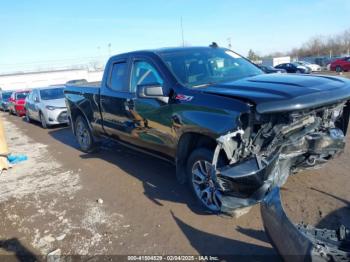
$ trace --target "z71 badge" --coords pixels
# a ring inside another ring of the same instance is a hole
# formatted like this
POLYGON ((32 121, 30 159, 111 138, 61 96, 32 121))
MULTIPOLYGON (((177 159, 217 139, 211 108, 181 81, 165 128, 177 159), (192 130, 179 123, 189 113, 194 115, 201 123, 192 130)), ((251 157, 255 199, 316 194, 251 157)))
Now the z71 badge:
POLYGON ((177 100, 189 102, 190 101, 193 99, 193 96, 188 96, 181 94, 177 94, 175 98, 177 100))

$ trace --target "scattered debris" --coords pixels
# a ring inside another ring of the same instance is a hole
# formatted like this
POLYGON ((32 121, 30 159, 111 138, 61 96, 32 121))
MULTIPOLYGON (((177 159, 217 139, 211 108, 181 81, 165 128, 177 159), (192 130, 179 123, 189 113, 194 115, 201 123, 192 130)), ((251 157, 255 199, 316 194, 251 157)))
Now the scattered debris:
POLYGON ((57 249, 51 252, 47 255, 47 262, 59 262, 60 260, 61 253, 61 249, 57 249))
POLYGON ((57 237, 56 236, 56 240, 60 241, 64 239, 66 236, 66 234, 63 234, 61 235, 57 237))
POLYGON ((103 204, 103 199, 100 198, 96 201, 100 204, 103 204))
POLYGON ((55 241, 55 238, 50 235, 46 235, 48 236, 43 237, 43 241, 44 241, 48 243, 50 243, 55 241))
POLYGON ((23 161, 25 161, 29 158, 27 156, 22 154, 17 155, 10 154, 7 158, 11 165, 12 164, 16 164, 23 161))

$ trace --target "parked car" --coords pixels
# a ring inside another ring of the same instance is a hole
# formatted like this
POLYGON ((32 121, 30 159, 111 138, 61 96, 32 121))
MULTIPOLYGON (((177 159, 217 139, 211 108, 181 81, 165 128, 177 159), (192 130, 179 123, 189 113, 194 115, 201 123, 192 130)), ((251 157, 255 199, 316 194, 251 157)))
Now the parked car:
POLYGON ((100 87, 82 86, 66 86, 65 93, 71 127, 83 152, 91 152, 97 148, 99 140, 108 137, 123 144, 160 158, 168 160, 175 164, 177 178, 182 183, 187 182, 195 196, 203 207, 214 212, 228 212, 260 202, 271 188, 283 185, 290 174, 304 169, 318 167, 334 157, 344 149, 350 110, 350 80, 338 77, 279 74, 264 74, 261 70, 244 58, 229 49, 214 47, 197 47, 175 48, 132 52, 111 57, 107 63, 102 82, 100 87))
POLYGON ((317 65, 318 64, 314 64, 304 61, 298 61, 294 63, 301 65, 302 66, 304 66, 310 68, 312 72, 318 72, 322 70, 321 66, 317 65))
POLYGON ((25 99, 27 96, 29 92, 29 90, 22 90, 18 91, 13 91, 9 99, 8 106, 9 114, 16 114, 17 116, 21 116, 25 115, 25 108, 24 110, 25 99))
POLYGON ((26 118, 27 122, 31 122, 32 120, 39 121, 44 129, 53 125, 64 124, 68 124, 67 109, 64 97, 64 87, 60 86, 53 87, 37 88, 32 90, 26 99, 25 106, 26 118))
POLYGON ((338 72, 349 71, 350 69, 350 57, 343 57, 345 58, 338 59, 334 61, 330 64, 330 70, 338 72))
POLYGON ((266 73, 270 74, 271 73, 286 73, 286 70, 282 69, 278 69, 271 66, 265 65, 257 65, 260 69, 266 73))
POLYGON ((88 84, 88 81, 85 79, 74 79, 76 80, 71 80, 66 82, 66 85, 81 85, 88 84))
POLYGON ((1 91, 0 94, 0 110, 3 111, 8 111, 8 107, 9 99, 12 93, 12 91, 1 91))
POLYGON ((286 70, 287 73, 298 73, 307 74, 311 73, 311 69, 307 67, 300 65, 296 63, 285 63, 275 66, 275 68, 279 69, 283 69, 286 70))

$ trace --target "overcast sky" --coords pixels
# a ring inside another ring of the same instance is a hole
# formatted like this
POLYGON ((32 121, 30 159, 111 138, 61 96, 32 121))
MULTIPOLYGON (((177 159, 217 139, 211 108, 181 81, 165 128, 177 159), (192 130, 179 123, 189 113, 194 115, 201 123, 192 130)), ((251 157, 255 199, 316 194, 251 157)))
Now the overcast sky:
POLYGON ((41 0, 20 1, 16 0, 0 0, 0 72, 38 67, 42 63, 74 63, 79 60, 84 61, 92 57, 108 56, 108 43, 113 54, 133 50, 181 45, 180 17, 183 17, 183 23, 185 42, 191 45, 207 45, 213 41, 223 46, 228 46, 228 38, 231 38, 232 48, 245 56, 250 48, 261 54, 265 54, 276 51, 285 51, 299 46, 311 37, 317 35, 331 35, 336 34, 350 27, 350 0, 316 0, 270 1, 248 0, 244 1, 218 0, 117 0, 41 0))

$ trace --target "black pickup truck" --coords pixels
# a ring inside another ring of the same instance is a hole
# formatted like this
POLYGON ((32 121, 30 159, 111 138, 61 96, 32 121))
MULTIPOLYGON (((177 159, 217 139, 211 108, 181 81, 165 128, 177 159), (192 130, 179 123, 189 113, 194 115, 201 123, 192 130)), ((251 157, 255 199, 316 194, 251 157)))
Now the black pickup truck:
POLYGON ((72 128, 83 152, 92 152, 103 137, 112 138, 124 144, 175 163, 178 180, 183 183, 187 182, 195 195, 204 207, 214 212, 230 212, 234 209, 249 206, 261 201, 268 192, 274 187, 283 185, 289 175, 304 169, 317 167, 343 151, 349 118, 350 81, 344 78, 316 75, 265 74, 257 67, 241 56, 228 49, 213 46, 203 47, 173 48, 132 52, 111 57, 106 66, 101 86, 66 86, 65 94, 72 128))

